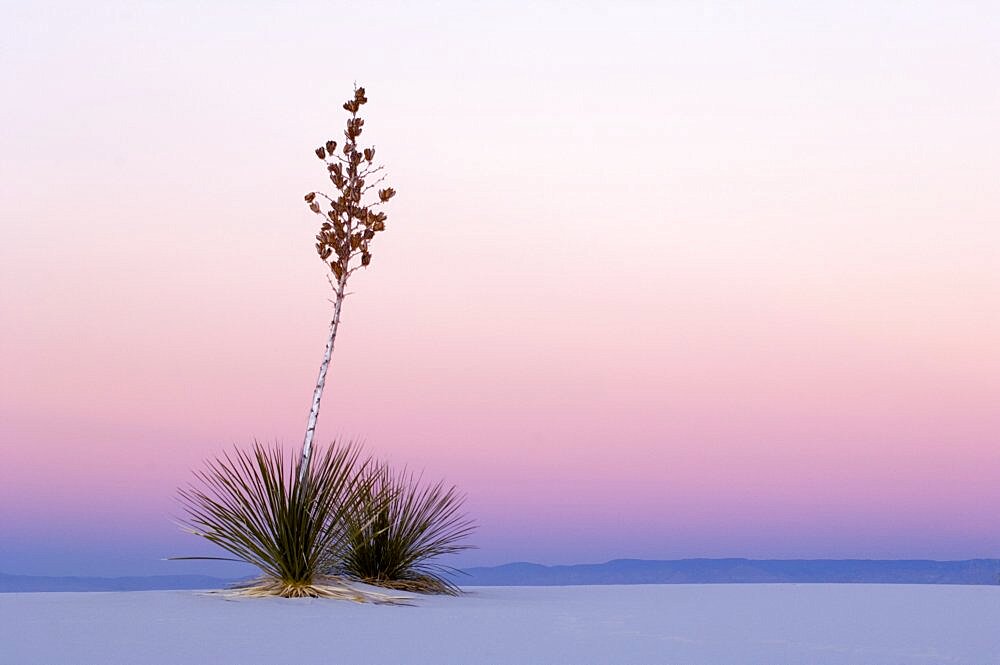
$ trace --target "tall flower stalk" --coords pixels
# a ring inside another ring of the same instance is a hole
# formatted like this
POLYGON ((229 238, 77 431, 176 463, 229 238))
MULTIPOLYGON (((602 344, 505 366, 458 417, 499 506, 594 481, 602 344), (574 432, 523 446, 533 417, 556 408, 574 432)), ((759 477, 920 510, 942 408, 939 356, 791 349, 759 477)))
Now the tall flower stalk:
POLYGON ((334 347, 349 278, 357 270, 368 266, 372 259, 370 247, 376 234, 385 230, 386 213, 379 208, 396 194, 392 187, 378 188, 385 179, 384 166, 374 163, 375 148, 362 146, 357 139, 363 132, 364 119, 358 116, 360 108, 368 101, 363 87, 355 87, 353 98, 342 106, 350 115, 346 122, 343 146, 338 153, 338 141, 329 140, 315 150, 316 156, 325 163, 329 178, 335 189, 333 196, 313 190, 304 196, 311 211, 323 218, 316 238, 316 251, 332 274, 327 276, 334 293, 333 312, 326 344, 311 402, 299 465, 300 481, 308 474, 313 448, 313 441, 323 393, 334 347))

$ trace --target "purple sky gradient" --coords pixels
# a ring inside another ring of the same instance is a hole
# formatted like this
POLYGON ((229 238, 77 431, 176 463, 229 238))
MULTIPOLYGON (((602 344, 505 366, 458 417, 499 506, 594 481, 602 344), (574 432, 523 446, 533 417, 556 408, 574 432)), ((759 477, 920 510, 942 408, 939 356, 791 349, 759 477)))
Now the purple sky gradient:
POLYGON ((354 279, 321 416, 319 438, 358 437, 375 453, 461 485, 482 528, 462 565, 700 556, 951 558, 1000 557, 1000 193, 1000 94, 993 82, 1000 63, 996 3, 791 3, 620 3, 428 4, 126 3, 9 4, 0 9, 3 159, 0 163, 0 367, 0 572, 45 574, 224 573, 221 567, 158 560, 207 549, 172 525, 175 491, 208 456, 255 438, 299 446, 329 316, 328 288, 312 247, 315 222, 301 196, 326 182, 312 148, 341 132, 343 102, 356 79, 368 88, 367 131, 399 192, 370 270, 354 279))

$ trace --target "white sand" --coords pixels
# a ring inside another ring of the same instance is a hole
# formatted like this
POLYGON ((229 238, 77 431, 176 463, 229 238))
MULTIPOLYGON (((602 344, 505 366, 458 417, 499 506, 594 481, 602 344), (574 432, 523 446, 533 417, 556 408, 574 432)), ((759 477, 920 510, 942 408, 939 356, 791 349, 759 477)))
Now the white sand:
POLYGON ((188 591, 0 594, 0 663, 148 664, 209 663, 217 664, 370 663, 634 663, 801 664, 854 663, 869 665, 941 663, 979 665, 1000 662, 1000 587, 976 586, 880 585, 648 585, 640 586, 528 587, 479 587, 462 598, 420 597, 414 607, 386 607, 320 600, 249 599, 232 601, 188 591))

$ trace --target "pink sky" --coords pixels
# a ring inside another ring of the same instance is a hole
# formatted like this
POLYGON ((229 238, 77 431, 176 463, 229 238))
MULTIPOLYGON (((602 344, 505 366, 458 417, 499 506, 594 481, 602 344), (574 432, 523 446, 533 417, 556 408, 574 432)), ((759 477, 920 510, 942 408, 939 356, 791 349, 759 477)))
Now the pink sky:
POLYGON ((354 280, 320 421, 320 437, 361 436, 373 452, 461 485, 482 528, 465 565, 527 560, 549 563, 696 556, 958 558, 1000 557, 1000 145, 996 5, 867 3, 855 7, 766 2, 751 14, 740 5, 536 3, 505 9, 365 3, 352 30, 342 26, 344 6, 125 4, 4 7, 0 82, 6 91, 0 170, 0 366, 0 572, 59 573, 194 572, 156 559, 203 547, 171 525, 174 491, 206 457, 256 438, 299 446, 330 312, 322 265, 313 253, 314 220, 301 196, 326 182, 312 148, 341 131, 341 105, 356 80, 369 90, 367 131, 399 192, 370 270, 354 280))

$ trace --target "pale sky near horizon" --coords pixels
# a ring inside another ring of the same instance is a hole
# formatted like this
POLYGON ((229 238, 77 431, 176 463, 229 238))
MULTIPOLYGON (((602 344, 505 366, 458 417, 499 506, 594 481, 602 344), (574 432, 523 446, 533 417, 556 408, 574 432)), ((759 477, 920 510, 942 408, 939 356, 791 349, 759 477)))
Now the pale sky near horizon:
POLYGON ((1000 96, 1000 4, 992 2, 718 3, 567 3, 6 3, 0 6, 0 226, 0 572, 41 574, 214 573, 219 567, 158 561, 165 556, 209 551, 173 526, 174 492, 208 456, 255 438, 299 446, 329 318, 328 288, 313 249, 314 220, 301 195, 327 183, 313 148, 342 131, 344 102, 356 80, 368 90, 365 129, 398 192, 369 270, 354 279, 320 420, 320 439, 360 437, 374 453, 460 485, 481 528, 462 564, 575 563, 623 557, 940 558, 1000 557, 1000 96))

